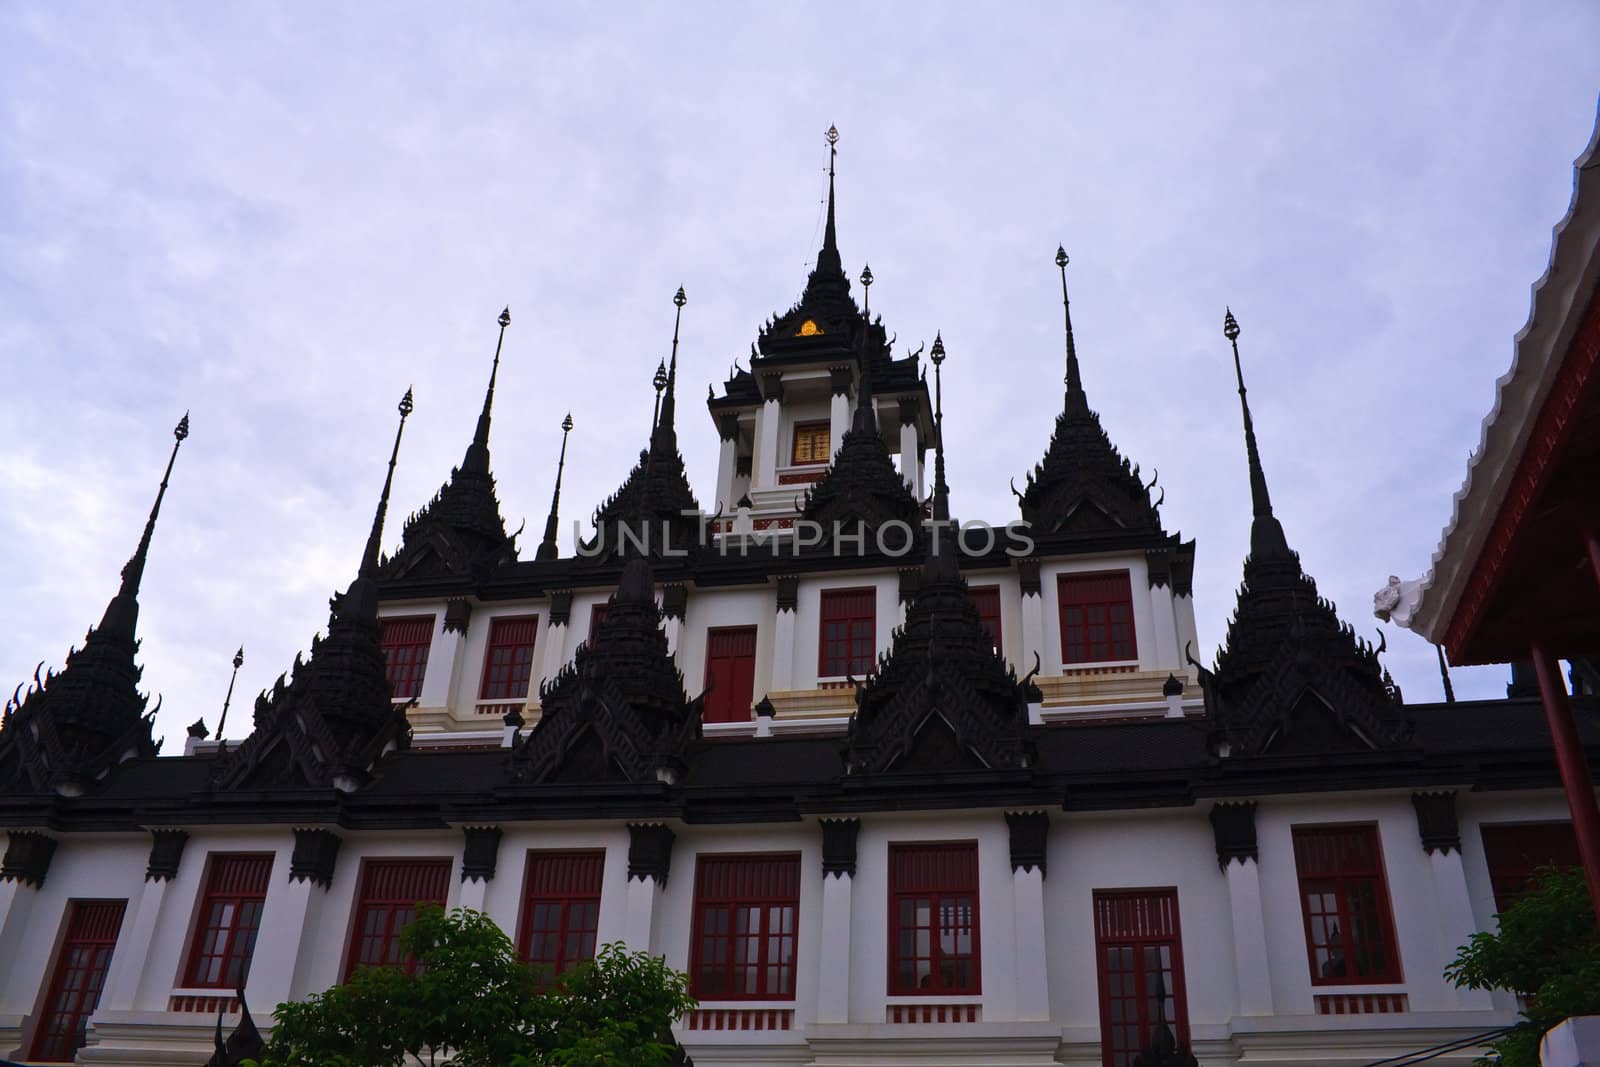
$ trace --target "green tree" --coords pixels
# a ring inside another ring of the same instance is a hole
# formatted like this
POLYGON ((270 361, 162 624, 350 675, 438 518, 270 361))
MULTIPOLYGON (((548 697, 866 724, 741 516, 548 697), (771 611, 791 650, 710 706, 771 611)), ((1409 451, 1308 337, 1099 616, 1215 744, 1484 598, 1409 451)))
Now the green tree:
POLYGON ((1498 916, 1498 931, 1475 933, 1444 972, 1457 987, 1482 990, 1505 989, 1524 997, 1523 1022, 1490 1045, 1493 1055, 1478 1061, 1482 1064, 1499 1064, 1503 1067, 1539 1067, 1539 1045, 1544 1033, 1570 1016, 1600 1013, 1600 933, 1581 870, 1544 869, 1536 874, 1536 886, 1498 916))
POLYGON ((681 1055, 670 1033, 671 1023, 694 1005, 683 977, 659 959, 612 943, 552 984, 518 958, 510 940, 486 914, 461 908, 449 913, 427 904, 400 937, 402 948, 418 962, 412 974, 399 967, 363 968, 345 983, 300 1002, 282 1004, 260 1067, 397 1067, 416 1062, 444 1067, 667 1067, 681 1055))

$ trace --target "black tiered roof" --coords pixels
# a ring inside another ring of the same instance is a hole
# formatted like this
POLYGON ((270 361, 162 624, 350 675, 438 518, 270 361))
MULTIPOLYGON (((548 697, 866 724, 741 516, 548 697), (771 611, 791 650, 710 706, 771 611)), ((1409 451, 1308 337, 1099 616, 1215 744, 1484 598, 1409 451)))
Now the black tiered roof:
POLYGON ((224 790, 282 787, 333 788, 348 793, 371 781, 377 764, 387 753, 409 746, 410 730, 404 707, 395 707, 387 675, 378 616, 379 547, 404 423, 413 406, 409 389, 398 407, 401 415, 383 488, 357 577, 345 592, 331 598, 327 637, 313 638, 309 659, 297 657, 288 682, 281 674, 270 694, 264 693, 257 698, 253 731, 238 748, 225 752, 213 766, 213 785, 224 790))
POLYGON ((1226 744, 1230 754, 1309 753, 1346 749, 1356 752, 1409 745, 1412 727, 1397 687, 1378 659, 1379 650, 1357 639, 1350 627, 1339 621, 1334 605, 1318 595, 1314 580, 1304 572, 1273 512, 1251 418, 1237 349, 1238 325, 1230 310, 1225 317, 1225 335, 1232 344, 1242 411, 1253 508, 1251 544, 1233 618, 1213 671, 1202 673, 1202 681, 1218 744, 1226 744))
POLYGON ((521 782, 615 783, 644 784, 678 778, 686 769, 690 747, 700 739, 701 700, 686 697, 681 676, 669 652, 655 600, 653 575, 647 559, 630 559, 593 642, 580 646, 574 660, 540 688, 541 716, 533 730, 512 750, 512 779, 521 782))
POLYGON ((152 736, 153 712, 146 716, 147 696, 137 692, 143 669, 136 665, 138 596, 156 523, 179 448, 190 432, 187 413, 174 430, 175 443, 138 546, 121 573, 121 582, 99 625, 88 630, 83 648, 70 650, 63 670, 38 678, 24 697, 7 702, 0 734, 0 790, 51 792, 73 797, 95 788, 123 761, 154 758, 161 745, 152 736))
POLYGON ((1028 476, 1026 489, 1018 494, 1021 513, 1039 538, 1127 531, 1165 536, 1158 511, 1160 500, 1151 501, 1154 478, 1148 487, 1141 480, 1138 467, 1120 454, 1091 408, 1084 390, 1071 322, 1065 270, 1069 257, 1059 247, 1056 260, 1061 272, 1065 325, 1066 367, 1064 404, 1045 456, 1028 476))
POLYGON ((511 320, 508 307, 499 315, 500 334, 483 405, 472 440, 461 463, 431 501, 405 521, 401 548, 382 565, 381 572, 385 579, 445 577, 455 575, 485 575, 518 557, 514 537, 507 535, 495 489, 488 443, 495 386, 505 331, 511 320))

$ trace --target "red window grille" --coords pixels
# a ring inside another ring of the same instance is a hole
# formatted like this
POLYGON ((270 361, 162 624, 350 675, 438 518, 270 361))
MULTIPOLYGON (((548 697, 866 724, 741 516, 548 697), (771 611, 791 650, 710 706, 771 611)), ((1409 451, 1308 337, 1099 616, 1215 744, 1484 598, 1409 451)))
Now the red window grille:
POLYGON ((1001 605, 999 588, 995 586, 969 588, 969 598, 978 612, 981 622, 988 634, 994 648, 997 653, 1002 651, 1001 605))
POLYGON ((755 627, 713 628, 708 633, 706 683, 709 687, 703 714, 704 722, 742 722, 750 719, 753 696, 757 631, 755 627))
POLYGON ((1164 1024, 1175 1039, 1187 1045, 1188 1033, 1177 894, 1176 889, 1096 891, 1094 897, 1096 952, 1100 1002, 1103 1067, 1132 1067, 1141 1050, 1148 1047, 1158 1027, 1164 1024))
POLYGON ((442 906, 446 903, 451 863, 449 859, 429 860, 368 860, 363 867, 345 978, 364 966, 404 966, 408 973, 414 971, 416 962, 402 955, 397 935, 416 919, 417 905, 430 902, 442 906))
POLYGON ((211 855, 185 984, 193 988, 238 989, 245 984, 256 941, 273 861, 273 854, 211 855))
POLYGON ((381 644, 384 652, 388 679, 394 699, 410 699, 419 695, 426 669, 434 622, 434 616, 381 619, 381 644))
POLYGON ((521 700, 527 697, 532 672, 534 648, 538 621, 538 616, 493 618, 491 626, 483 676, 480 688, 480 700, 521 700))
POLYGON ((893 995, 956 995, 981 993, 979 956, 978 869, 976 842, 949 844, 891 845, 890 852, 890 959, 889 992, 893 995))
POLYGON ((541 968, 541 978, 551 978, 594 956, 605 855, 603 851, 562 852, 552 851, 530 851, 528 855, 519 949, 522 959, 541 968))
POLYGON ((125 901, 73 901, 68 902, 66 930, 57 956, 43 1010, 37 1023, 30 1060, 71 1063, 86 1043, 86 1024, 98 1005, 124 914, 125 901))
POLYGON ((1536 872, 1545 867, 1573 867, 1581 865, 1575 833, 1569 821, 1537 824, 1485 825, 1481 830, 1497 913, 1506 910, 1534 884, 1536 872))
POLYGON ((821 677, 864 676, 874 668, 876 640, 875 625, 876 590, 871 588, 824 591, 821 596, 821 615, 819 673, 821 677))
POLYGON ((1137 659, 1130 578, 1127 571, 1063 575, 1058 580, 1062 654, 1063 662, 1069 664, 1130 660, 1137 659))
POLYGON ((1378 834, 1376 826, 1293 828, 1293 839, 1312 980, 1317 985, 1397 982, 1401 974, 1378 834))
POLYGON ((691 994, 702 1000, 793 1000, 800 871, 798 854, 699 856, 696 875, 691 994))

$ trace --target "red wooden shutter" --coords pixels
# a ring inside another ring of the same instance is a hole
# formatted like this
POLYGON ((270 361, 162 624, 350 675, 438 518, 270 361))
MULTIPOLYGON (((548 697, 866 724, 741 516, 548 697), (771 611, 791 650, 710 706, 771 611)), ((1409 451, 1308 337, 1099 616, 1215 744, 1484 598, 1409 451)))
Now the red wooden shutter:
POLYGON ((540 977, 551 978, 594 956, 605 856, 603 851, 566 852, 529 851, 518 949, 523 959, 544 969, 540 977))
POLYGON ((586 643, 592 645, 600 628, 607 616, 608 602, 596 603, 591 609, 589 626, 586 643))
POLYGON ((1133 619, 1131 585, 1128 571, 1063 575, 1057 580, 1063 662, 1069 664, 1132 660, 1138 658, 1133 619))
POLYGON ((523 700, 527 696, 531 678, 538 616, 499 618, 492 619, 479 700, 523 700))
POLYGON ((125 901, 73 901, 67 905, 66 931, 57 956, 43 1010, 36 1024, 31 1060, 71 1062, 86 1043, 86 1022, 97 1008, 125 910, 125 901))
POLYGON ((819 677, 866 676, 875 666, 876 635, 875 630, 876 590, 871 588, 824 591, 821 596, 821 624, 819 646, 819 677))
POLYGON ((1001 621, 1001 609, 999 586, 969 588, 969 598, 975 607, 997 653, 1003 651, 1001 621))
POLYGON ((1484 825, 1481 830, 1497 912, 1506 910, 1529 888, 1539 868, 1552 866, 1561 868, 1581 866, 1576 837, 1570 822, 1536 824, 1484 825))
POLYGON ((1400 981, 1401 973, 1377 830, 1374 826, 1347 827, 1295 827, 1292 832, 1313 984, 1356 984, 1400 981))
POLYGON ((713 628, 708 632, 706 680, 710 688, 703 714, 704 722, 744 722, 750 719, 753 696, 757 631, 755 627, 713 628))
POLYGON ((1177 1042, 1188 1043, 1186 1005, 1176 889, 1095 891, 1096 949, 1101 1019, 1103 1067, 1131 1067, 1140 1051, 1148 1045, 1159 1022, 1167 1024, 1177 1042))
POLYGON ((270 854, 214 855, 210 857, 206 884, 201 900, 186 981, 193 988, 237 989, 245 983, 256 942, 274 856, 270 854))
POLYGON ((701 1000, 790 1000, 794 998, 800 870, 798 854, 702 855, 697 860, 691 979, 691 993, 701 1000))
POLYGON ((420 692, 426 669, 434 622, 434 616, 381 619, 381 643, 385 656, 388 679, 393 697, 397 699, 409 699, 417 696, 420 692))
POLYGON ((408 971, 414 969, 414 962, 402 957, 397 935, 416 918, 417 904, 430 902, 443 906, 447 899, 451 860, 368 860, 363 869, 346 970, 346 979, 359 967, 404 965, 408 971))
POLYGON ((890 995, 963 995, 981 993, 979 940, 977 847, 975 842, 950 844, 890 845, 890 995))

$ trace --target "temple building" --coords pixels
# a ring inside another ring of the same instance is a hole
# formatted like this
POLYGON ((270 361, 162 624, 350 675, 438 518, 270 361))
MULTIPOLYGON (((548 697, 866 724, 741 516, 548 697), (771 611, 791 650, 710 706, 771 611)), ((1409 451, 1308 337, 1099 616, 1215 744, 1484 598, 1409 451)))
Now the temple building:
MULTIPOLYGON (((321 634, 256 702, 248 731, 193 726, 183 753, 158 754, 137 661, 139 596, 163 494, 186 491, 173 462, 106 615, 59 669, 17 689, 0 728, 0 1060, 111 1065, 237 1063, 271 1026, 270 1006, 319 992, 361 967, 401 962, 396 936, 421 901, 486 910, 529 960, 559 973, 614 940, 666 957, 699 1001, 675 1034, 696 1065, 997 1065, 1363 1064, 1429 1049, 1443 1065, 1471 1063, 1479 1036, 1516 1020, 1514 997, 1454 989, 1441 970, 1545 862, 1573 862, 1576 845, 1538 699, 1411 702, 1301 566, 1291 532, 1320 518, 1275 511, 1267 478, 1275 443, 1255 436, 1240 319, 1221 317, 1215 372, 1236 375, 1244 446, 1215 487, 1253 511, 1250 545, 1214 546, 1214 564, 1243 574, 1222 647, 1204 664, 1191 591, 1197 545, 1167 527, 1160 486, 1117 446, 1091 403, 1095 343, 1073 335, 1066 250, 1057 249, 1064 354, 1038 352, 1038 388, 1064 384, 1055 426, 1015 430, 1017 464, 1037 459, 1010 515, 963 516, 944 470, 942 375, 962 362, 942 341, 906 352, 870 304, 871 268, 846 272, 831 161, 825 235, 799 302, 761 322, 747 358, 705 401, 721 446, 715 485, 691 486, 678 445, 678 399, 694 347, 692 303, 681 288, 637 460, 573 545, 560 541, 564 437, 543 538, 531 550, 505 528, 490 449, 496 380, 515 367, 511 312, 502 312, 484 402, 463 459, 383 553, 393 471, 406 425, 427 401, 404 397, 369 535, 321 634)), ((1600 756, 1600 700, 1572 698, 1580 744, 1600 756)))

